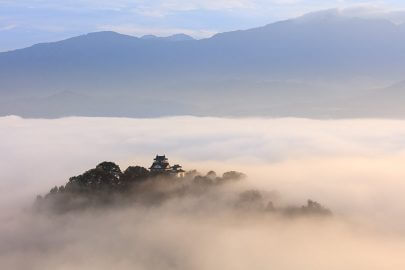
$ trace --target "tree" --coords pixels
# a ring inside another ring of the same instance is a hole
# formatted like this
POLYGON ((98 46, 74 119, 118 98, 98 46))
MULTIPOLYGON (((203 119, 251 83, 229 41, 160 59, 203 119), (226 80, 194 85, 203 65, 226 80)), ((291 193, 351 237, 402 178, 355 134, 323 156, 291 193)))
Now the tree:
POLYGON ((122 176, 122 182, 125 183, 131 183, 141 181, 147 179, 150 175, 150 173, 146 168, 138 166, 129 166, 124 172, 122 176))

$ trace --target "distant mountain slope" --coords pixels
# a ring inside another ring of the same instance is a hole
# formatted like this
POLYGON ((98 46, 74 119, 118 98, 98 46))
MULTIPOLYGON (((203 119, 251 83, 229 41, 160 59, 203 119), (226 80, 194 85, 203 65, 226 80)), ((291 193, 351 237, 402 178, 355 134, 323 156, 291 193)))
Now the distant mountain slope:
MULTIPOLYGON (((2 114, 12 113, 5 108, 13 108, 13 102, 29 97, 37 100, 68 91, 93 97, 98 100, 103 95, 118 99, 128 95, 134 99, 133 104, 139 104, 139 100, 157 100, 159 104, 184 104, 185 108, 194 107, 189 113, 209 113, 209 104, 217 104, 215 112, 251 114, 258 110, 257 103, 261 104, 260 115, 298 114, 302 111, 306 112, 308 104, 319 109, 318 103, 324 104, 324 100, 333 100, 337 97, 344 100, 352 100, 352 96, 360 96, 364 93, 348 87, 335 88, 334 84, 347 85, 353 81, 403 81, 405 74, 405 27, 383 20, 344 17, 332 12, 321 12, 252 29, 218 34, 209 39, 193 40, 184 34, 163 38, 149 36, 140 38, 109 32, 97 32, 57 42, 40 44, 27 48, 0 54, 0 95, 14 100, 3 105, 2 114), (242 106, 229 109, 223 107, 228 103, 242 106), (289 87, 296 82, 305 86, 296 88, 289 87), (303 109, 297 110, 302 102, 306 104, 303 109), (281 84, 275 87, 274 80, 281 84), (199 103, 195 100, 205 100, 199 103)), ((124 110, 131 111, 129 104, 124 110)), ((167 111, 164 107, 155 110, 167 111)))
POLYGON ((391 86, 385 88, 375 89, 370 91, 366 94, 364 94, 352 99, 346 100, 344 104, 346 108, 351 108, 350 113, 361 116, 366 115, 377 117, 405 118, 405 81, 398 83, 391 86))
POLYGON ((61 84, 74 87, 83 85, 98 87, 97 82, 113 81, 119 89, 122 80, 138 83, 148 80, 154 81, 156 77, 181 79, 189 76, 210 78, 225 77, 231 78, 250 77, 283 80, 320 80, 331 80, 350 79, 358 77, 375 77, 384 79, 401 80, 405 70, 405 31, 403 26, 396 25, 388 21, 342 17, 328 12, 328 16, 306 16, 296 19, 284 21, 253 29, 218 34, 211 38, 200 40, 189 40, 180 35, 166 38, 137 38, 112 32, 99 32, 52 43, 40 44, 24 49, 4 53, 0 53, 0 78, 3 83, 2 92, 6 91, 53 88, 61 84), (165 41, 179 38, 178 43, 165 41))
POLYGON ((174 41, 187 41, 194 40, 194 38, 188 35, 184 34, 177 34, 173 35, 165 37, 160 37, 153 35, 145 35, 141 37, 141 39, 152 40, 157 40, 174 41))

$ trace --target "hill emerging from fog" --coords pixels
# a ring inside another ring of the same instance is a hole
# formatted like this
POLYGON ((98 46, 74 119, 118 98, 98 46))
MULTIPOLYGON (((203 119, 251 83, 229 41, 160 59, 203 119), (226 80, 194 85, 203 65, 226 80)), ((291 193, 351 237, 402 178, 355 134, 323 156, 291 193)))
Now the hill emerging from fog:
POLYGON ((380 19, 365 19, 342 16, 332 10, 306 15, 302 17, 270 24, 259 28, 217 34, 211 38, 196 40, 183 34, 163 38, 154 36, 134 37, 113 32, 97 32, 56 42, 39 44, 23 49, 0 53, 1 108, 0 115, 15 114, 28 117, 56 117, 74 115, 147 117, 189 114, 193 115, 240 116, 262 115, 271 116, 340 117, 405 117, 397 102, 404 99, 402 87, 397 95, 385 95, 385 91, 374 92, 382 83, 402 81, 405 70, 405 26, 380 19), (372 99, 385 99, 384 105, 372 104, 372 99))
POLYGON ((226 172, 220 177, 213 170, 204 175, 194 170, 189 171, 182 175, 174 174, 168 171, 158 172, 139 166, 131 166, 122 172, 119 166, 112 162, 103 162, 93 168, 78 176, 71 177, 66 185, 52 188, 44 197, 38 196, 35 206, 36 211, 61 214, 73 211, 80 211, 94 208, 143 206, 152 208, 167 203, 179 204, 179 209, 189 204, 184 211, 197 203, 199 211, 220 212, 238 211, 248 214, 252 213, 277 214, 288 216, 314 215, 319 216, 331 216, 331 211, 314 201, 308 200, 306 205, 300 206, 278 206, 278 196, 270 192, 249 189, 244 190, 236 185, 247 176, 242 173, 234 171, 226 172))

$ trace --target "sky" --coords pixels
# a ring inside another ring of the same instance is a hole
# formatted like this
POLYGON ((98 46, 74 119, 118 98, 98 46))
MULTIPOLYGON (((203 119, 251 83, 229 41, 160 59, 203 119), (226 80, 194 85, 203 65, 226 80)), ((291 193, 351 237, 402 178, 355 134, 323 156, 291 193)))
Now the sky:
POLYGON ((260 26, 276 21, 299 16, 305 13, 334 8, 345 9, 350 13, 363 15, 368 14, 391 17, 403 17, 401 12, 397 13, 393 12, 405 9, 405 2, 400 0, 254 0, 118 0, 112 1, 98 0, 0 0, 0 52, 29 46, 36 43, 54 41, 94 31, 111 30, 136 36, 151 34, 165 36, 177 33, 185 33, 197 38, 209 37, 216 33, 233 30, 244 29, 260 26))

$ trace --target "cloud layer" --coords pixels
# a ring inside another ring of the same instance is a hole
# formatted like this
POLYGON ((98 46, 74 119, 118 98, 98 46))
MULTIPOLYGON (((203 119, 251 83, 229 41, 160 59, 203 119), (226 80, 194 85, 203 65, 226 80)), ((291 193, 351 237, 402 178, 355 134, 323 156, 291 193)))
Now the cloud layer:
POLYGON ((405 122, 390 120, 313 120, 288 118, 284 119, 232 119, 181 117, 154 119, 98 118, 68 118, 52 120, 26 119, 15 117, 2 117, 0 121, 1 146, 0 153, 0 206, 0 261, 10 269, 154 269, 266 269, 270 267, 278 269, 401 269, 405 266, 402 258, 405 245, 405 216, 403 212, 403 196, 405 173, 403 163, 405 156, 405 122), (273 216, 253 215, 238 215, 215 211, 222 206, 216 205, 202 209, 199 205, 210 205, 198 200, 175 200, 153 209, 140 207, 94 211, 58 216, 38 216, 20 210, 29 206, 36 195, 46 193, 50 187, 66 183, 68 177, 79 174, 105 160, 115 161, 123 167, 136 164, 148 166, 156 153, 168 155, 170 161, 182 164, 185 169, 197 169, 203 172, 213 169, 220 173, 234 169, 248 174, 247 185, 279 194, 285 204, 300 204, 310 197, 333 209, 335 216, 330 219, 281 219, 273 216))

